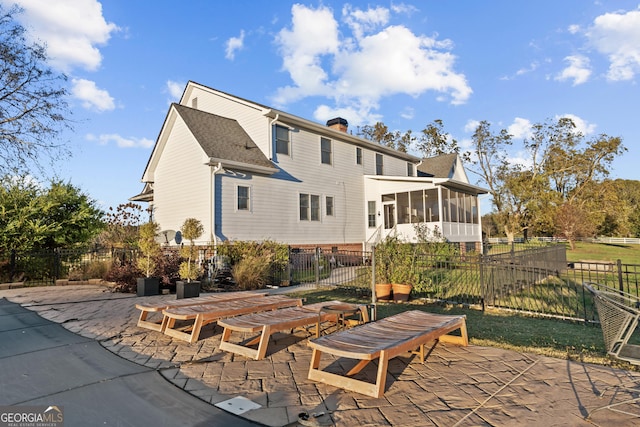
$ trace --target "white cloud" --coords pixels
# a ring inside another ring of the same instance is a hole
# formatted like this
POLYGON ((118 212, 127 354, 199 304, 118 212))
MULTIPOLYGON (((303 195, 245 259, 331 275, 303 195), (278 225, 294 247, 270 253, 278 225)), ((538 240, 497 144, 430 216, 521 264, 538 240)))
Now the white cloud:
POLYGON ((378 7, 374 9, 370 8, 364 11, 357 8, 354 9, 350 4, 346 4, 343 8, 342 12, 344 21, 351 29, 354 35, 358 39, 360 39, 364 33, 372 31, 379 27, 387 24, 389 20, 389 12, 388 8, 378 7))
POLYGON ((94 141, 101 145, 107 145, 111 143, 115 143, 118 147, 123 148, 149 148, 154 145, 154 141, 146 138, 137 138, 133 137, 125 138, 117 134, 102 134, 98 136, 91 134, 87 134, 85 138, 89 141, 94 141))
POLYGON ((316 9, 297 4, 292 7, 292 26, 280 31, 276 39, 283 61, 283 70, 288 72, 293 84, 278 89, 273 102, 281 106, 308 96, 322 96, 334 99, 339 108, 349 108, 360 112, 360 118, 368 115, 367 111, 377 109, 380 98, 397 94, 407 94, 416 97, 428 91, 436 91, 442 99, 454 104, 464 104, 472 93, 464 75, 454 70, 455 56, 448 51, 452 46, 451 41, 416 34, 406 27, 399 25, 388 25, 388 10, 381 8, 362 10, 345 7, 343 16, 346 25, 352 31, 353 37, 346 36, 347 28, 341 29, 329 8, 321 6, 316 9))
POLYGON ((415 109, 411 107, 405 107, 400 114, 401 117, 407 120, 410 120, 414 118, 415 116, 415 109))
POLYGON ((468 120, 464 127, 464 131, 468 133, 472 133, 476 131, 477 128, 480 123, 480 121, 472 119, 471 119, 469 120, 468 120))
POLYGON ((409 5, 403 3, 395 4, 397 3, 392 3, 390 7, 393 12, 399 14, 403 14, 410 15, 413 13, 418 11, 418 10, 415 6, 409 5))
POLYGON ((242 29, 239 37, 232 37, 227 40, 226 45, 226 50, 225 57, 230 60, 233 60, 235 57, 235 52, 243 48, 245 33, 242 29))
POLYGON ((520 76, 534 71, 539 67, 539 63, 537 61, 533 61, 535 62, 530 63, 529 67, 525 68, 522 68, 516 71, 516 75, 520 76))
POLYGON ((94 82, 86 79, 72 79, 72 83, 71 94, 82 102, 82 106, 87 109, 93 109, 100 112, 113 110, 115 107, 114 99, 109 95, 108 91, 98 88, 94 82))
POLYGON ((314 118, 320 122, 325 123, 327 120, 338 117, 349 118, 349 125, 352 130, 356 126, 374 123, 382 120, 382 116, 374 113, 369 108, 363 107, 350 106, 338 108, 333 108, 326 105, 319 105, 313 113, 314 118))
POLYGON ((573 87, 587 82, 592 72, 591 70, 589 58, 582 55, 573 55, 563 58, 569 64, 562 72, 555 77, 555 80, 562 81, 573 80, 573 87))
POLYGON ((636 9, 628 12, 608 13, 599 16, 594 20, 593 24, 586 32, 586 36, 599 53, 607 56, 610 62, 607 78, 612 81, 631 80, 640 70, 640 10, 636 9))
POLYGON ((576 34, 580 32, 581 28, 579 25, 575 24, 568 26, 568 32, 571 34, 576 34))
POLYGON ((322 6, 315 10, 310 9, 296 3, 292 8, 293 17, 292 29, 282 29, 277 36, 276 40, 283 58, 283 68, 288 71, 295 85, 279 89, 275 101, 279 104, 285 104, 309 95, 328 95, 327 81, 328 76, 321 64, 321 56, 338 53, 339 40, 338 35, 338 26, 330 9, 322 6))
POLYGON ((530 120, 518 117, 516 117, 511 125, 507 127, 507 132, 515 138, 518 139, 524 139, 532 137, 532 125, 530 120))
POLYGON ((166 81, 166 89, 169 94, 171 98, 171 102, 178 101, 182 96, 186 84, 184 83, 171 80, 166 81))
POLYGON ((562 118, 568 118, 572 120, 575 126, 576 132, 580 132, 582 135, 587 136, 595 133, 597 125, 589 123, 585 120, 573 114, 563 114, 561 115, 556 115, 555 118, 556 121, 562 118))
POLYGON ((39 0, 18 0, 8 1, 4 0, 3 4, 16 3, 24 9, 24 13, 18 14, 17 18, 28 31, 29 36, 35 41, 46 44, 50 65, 64 72, 69 72, 77 66, 90 71, 96 70, 100 66, 102 59, 102 55, 97 47, 107 43, 112 33, 120 29, 114 24, 106 22, 102 14, 102 4, 95 0, 76 0, 72 1, 56 0, 45 1, 39 0))

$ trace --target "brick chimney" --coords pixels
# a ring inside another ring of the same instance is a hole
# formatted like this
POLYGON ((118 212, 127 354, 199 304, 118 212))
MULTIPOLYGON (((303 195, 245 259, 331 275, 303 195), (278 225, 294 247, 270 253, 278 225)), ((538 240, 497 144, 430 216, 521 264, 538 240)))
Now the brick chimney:
POLYGON ((346 133, 348 128, 348 124, 347 120, 339 117, 328 120, 325 124, 329 127, 346 133))

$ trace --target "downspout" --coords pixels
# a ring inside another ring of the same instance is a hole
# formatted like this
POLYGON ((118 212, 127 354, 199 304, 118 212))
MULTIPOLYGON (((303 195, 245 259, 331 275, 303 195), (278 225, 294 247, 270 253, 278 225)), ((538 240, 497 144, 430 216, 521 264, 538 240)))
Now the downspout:
POLYGON ((275 117, 269 124, 269 145, 268 150, 269 156, 269 160, 273 160, 273 125, 278 121, 279 117, 279 113, 277 113, 275 117))
POLYGON ((211 200, 210 219, 210 225, 211 235, 213 243, 214 249, 214 258, 217 254, 217 239, 215 229, 215 205, 216 201, 215 186, 215 176, 222 168, 221 162, 218 162, 215 166, 211 165, 210 195, 211 200))

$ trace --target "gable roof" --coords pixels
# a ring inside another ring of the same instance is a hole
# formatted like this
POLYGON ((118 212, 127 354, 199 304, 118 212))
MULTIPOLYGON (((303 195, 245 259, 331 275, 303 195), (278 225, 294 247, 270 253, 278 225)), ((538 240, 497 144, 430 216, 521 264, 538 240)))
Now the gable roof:
POLYGON ((455 170, 458 154, 456 153, 451 153, 423 159, 421 164, 416 168, 425 176, 429 176, 437 178, 451 178, 455 170))
POLYGON ((400 159, 417 164, 421 159, 408 153, 404 153, 352 134, 329 127, 325 124, 316 122, 255 102, 190 80, 186 86, 180 101, 181 106, 185 103, 191 90, 196 86, 202 90, 218 94, 241 103, 263 111, 264 116, 284 125, 305 129, 330 138, 337 138, 343 141, 368 149, 381 153, 387 154, 400 159))
POLYGON ((174 103, 172 105, 183 120, 212 163, 221 163, 227 167, 243 169, 264 173, 274 173, 278 170, 264 154, 236 120, 223 117, 174 103))

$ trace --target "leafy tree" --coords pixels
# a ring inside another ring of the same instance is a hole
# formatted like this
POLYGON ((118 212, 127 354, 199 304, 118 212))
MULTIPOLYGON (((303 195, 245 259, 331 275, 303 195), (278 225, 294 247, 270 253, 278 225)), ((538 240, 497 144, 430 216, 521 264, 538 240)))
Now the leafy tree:
POLYGON ((384 146, 395 148, 395 141, 396 135, 390 132, 388 128, 383 122, 378 122, 373 125, 374 126, 368 125, 363 126, 360 130, 361 134, 364 138, 378 143, 384 146))
POLYGON ((66 116, 70 114, 65 98, 68 93, 64 85, 67 79, 64 74, 57 74, 46 65, 46 51, 44 46, 36 43, 28 44, 25 37, 25 29, 14 20, 14 16, 22 10, 14 6, 6 12, 0 5, 0 172, 7 174, 27 170, 31 167, 36 167, 41 171, 45 169, 41 162, 48 159, 53 165, 55 161, 70 156, 70 150, 55 140, 62 130, 70 127, 66 116))
POLYGON ((422 156, 426 158, 433 157, 445 154, 456 153, 460 151, 456 140, 452 138, 450 134, 446 133, 443 128, 443 121, 439 119, 436 119, 422 130, 422 134, 417 143, 417 148, 420 152, 422 156))
POLYGON ((95 202, 75 186, 59 181, 53 181, 47 190, 27 177, 5 177, 1 179, 0 196, 0 253, 6 253, 12 250, 25 251, 66 247, 89 242, 103 227, 101 210, 96 207, 95 202))
POLYGON ((195 245, 194 241, 202 235, 204 231, 204 228, 201 222, 195 218, 187 218, 180 229, 184 238, 189 241, 189 245, 181 247, 181 254, 183 258, 187 258, 180 264, 179 273, 180 277, 190 282, 198 278, 201 272, 199 266, 196 265, 195 260, 195 245))
POLYGON ((159 224, 151 221, 142 225, 139 230, 139 240, 138 245, 142 256, 138 260, 138 268, 145 273, 146 277, 151 277, 157 267, 157 258, 161 256, 162 252, 160 244, 155 240, 160 230, 159 224))
POLYGON ((102 218, 104 213, 96 206, 96 202, 78 188, 69 183, 54 180, 47 192, 43 194, 41 215, 45 216, 47 223, 56 231, 48 236, 44 243, 44 247, 49 249, 87 243, 103 229, 104 225, 102 218))
POLYGON ((143 210, 141 206, 131 202, 118 205, 116 208, 110 207, 104 217, 106 227, 102 234, 97 239, 99 244, 107 246, 122 248, 131 248, 136 246, 139 238, 139 228, 142 222, 142 218, 143 210))
POLYGON ((0 253, 6 256, 12 249, 21 252, 26 252, 41 247, 49 234, 55 232, 55 227, 46 222, 44 218, 40 213, 41 203, 41 189, 33 180, 5 176, 1 178, 0 195, 0 253))
POLYGON ((585 237, 592 236, 595 230, 592 222, 588 220, 588 212, 579 205, 568 202, 562 205, 558 210, 556 216, 556 225, 558 234, 566 238, 570 245, 571 250, 575 250, 575 241, 580 238, 585 237))
POLYGON ((489 188, 497 215, 508 239, 512 241, 516 234, 529 229, 551 233, 555 231, 566 236, 579 236, 588 230, 594 230, 594 215, 585 215, 594 199, 592 192, 595 183, 600 182, 607 174, 613 159, 625 151, 620 138, 602 134, 588 141, 578 132, 570 119, 562 118, 557 121, 533 125, 533 136, 523 143, 529 155, 523 164, 515 164, 508 158, 508 148, 512 145, 511 137, 505 129, 496 134, 491 131, 489 123, 484 121, 479 124, 473 137, 473 151, 467 155, 473 159, 474 170, 489 188), (565 218, 577 218, 590 223, 576 232, 575 224, 565 218), (557 229, 559 219, 567 230, 557 229), (564 204, 570 204, 565 210, 560 210, 564 204))

